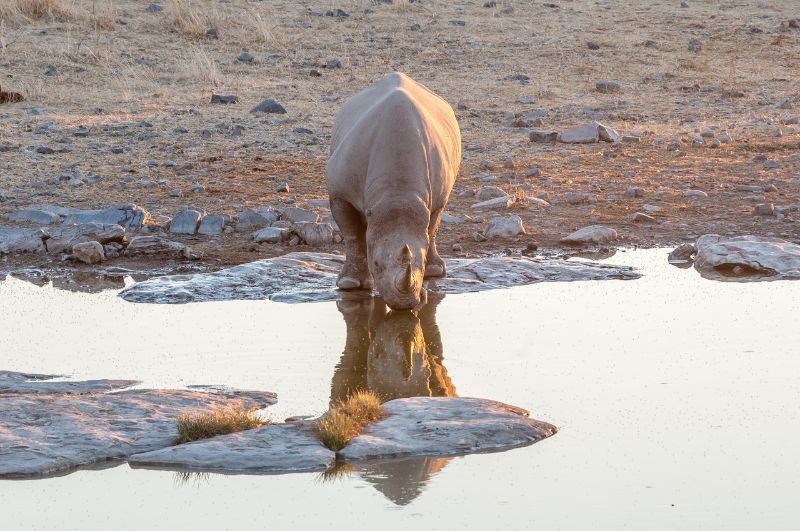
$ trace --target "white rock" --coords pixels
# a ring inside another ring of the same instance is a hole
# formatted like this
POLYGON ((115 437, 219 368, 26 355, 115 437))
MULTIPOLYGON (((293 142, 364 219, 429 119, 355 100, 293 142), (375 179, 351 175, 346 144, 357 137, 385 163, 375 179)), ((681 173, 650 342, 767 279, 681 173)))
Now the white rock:
POLYGON ((44 252, 45 248, 43 240, 47 235, 40 229, 27 229, 16 227, 0 226, 0 254, 23 252, 44 252))
POLYGON ((72 248, 72 255, 79 261, 88 264, 98 264, 105 260, 105 254, 103 245, 95 241, 76 244, 72 248))
POLYGON ((712 234, 699 237, 696 243, 697 253, 695 260, 695 267, 700 270, 724 267, 740 266, 783 278, 800 278, 800 245, 776 238, 752 236, 725 237, 712 234))
POLYGON ((550 203, 544 200, 537 197, 525 197, 524 201, 531 205, 539 207, 549 207, 550 203))
POLYGON ((131 456, 127 461, 134 467, 152 467, 199 471, 210 471, 236 473, 283 473, 325 470, 332 466, 336 459, 335 453, 322 446, 310 426, 305 423, 267 425, 261 428, 245 431, 131 456))
POLYGON ((333 229, 329 223, 305 222, 297 222, 294 227, 295 231, 305 243, 311 246, 326 246, 332 244, 334 234, 333 229))
POLYGON ((692 189, 684 192, 683 195, 685 197, 690 197, 707 198, 708 194, 705 192, 701 190, 692 189))
POLYGON ((558 136, 558 141, 564 143, 597 143, 600 139, 598 127, 596 123, 592 123, 592 124, 574 127, 561 132, 558 136))
POLYGON ((202 212, 191 209, 185 209, 175 213, 170 224, 169 229, 171 233, 192 235, 196 233, 204 215, 202 212))
POLYGON ((513 202, 512 198, 508 196, 499 197, 471 205, 471 209, 504 209, 510 207, 513 202))
POLYGON ((254 227, 266 227, 278 220, 278 214, 274 211, 266 207, 260 207, 246 210, 240 214, 237 223, 237 230, 245 230, 254 227))
POLYGON ((340 457, 347 461, 418 456, 451 456, 477 452, 501 451, 532 444, 557 433, 557 427, 528 417, 528 411, 495 401, 474 398, 424 397, 414 397, 395 400, 382 404, 387 417, 368 427, 339 452, 340 457))
POLYGON ((508 238, 516 236, 525 232, 521 218, 517 215, 509 216, 497 216, 490 219, 484 232, 485 237, 489 239, 496 238, 508 238))
POLYGON ((208 215, 203 217, 196 233, 204 235, 218 235, 222 233, 225 227, 227 221, 227 217, 222 215, 208 215))
POLYGON ((280 210, 281 218, 292 223, 307 222, 319 222, 319 215, 315 212, 297 207, 290 207, 280 210))
POLYGON ((287 239, 288 239, 289 232, 286 228, 272 227, 267 227, 253 234, 253 238, 256 243, 278 243, 287 239))
POLYGON ((597 225, 593 225, 582 228, 559 240, 564 243, 593 243, 598 244, 607 243, 616 240, 618 236, 615 230, 608 227, 597 225))
POLYGON ((449 214, 445 212, 445 213, 442 214, 441 220, 443 223, 447 223, 460 224, 464 222, 464 219, 460 217, 449 214))
POLYGON ((508 195, 504 190, 497 186, 482 186, 476 194, 476 199, 481 202, 501 197, 507 197, 508 195))

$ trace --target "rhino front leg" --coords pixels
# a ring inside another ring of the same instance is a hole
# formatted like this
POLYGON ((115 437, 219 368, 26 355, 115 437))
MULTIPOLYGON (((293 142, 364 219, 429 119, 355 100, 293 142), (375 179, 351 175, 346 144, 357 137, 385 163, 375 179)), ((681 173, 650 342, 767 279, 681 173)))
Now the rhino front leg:
POLYGON ((427 254, 425 273, 424 278, 430 278, 441 277, 445 275, 446 266, 444 261, 438 253, 436 242, 436 237, 441 221, 443 209, 432 212, 428 229, 429 239, 429 246, 427 254))
POLYGON ((366 226, 360 213, 349 202, 339 199, 331 199, 330 203, 332 215, 340 229, 345 245, 346 260, 342 270, 337 279, 337 287, 343 290, 364 289, 372 289, 373 281, 368 267, 366 245, 366 226))

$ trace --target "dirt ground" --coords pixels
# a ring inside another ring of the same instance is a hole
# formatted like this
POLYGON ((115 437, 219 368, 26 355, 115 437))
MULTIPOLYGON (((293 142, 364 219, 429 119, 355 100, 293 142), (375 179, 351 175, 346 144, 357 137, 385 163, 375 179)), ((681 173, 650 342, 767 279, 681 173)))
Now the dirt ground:
MULTIPOLYGON (((233 216, 253 206, 308 205, 308 201, 326 198, 324 171, 334 116, 345 98, 391 71, 404 71, 452 103, 463 133, 464 160, 447 212, 468 221, 442 224, 440 246, 443 255, 462 256, 509 252, 563 252, 559 239, 584 225, 601 224, 618 230, 617 246, 658 246, 691 240, 704 233, 769 235, 800 242, 800 4, 794 0, 745 1, 689 0, 683 8, 680 1, 555 0, 551 2, 498 1, 490 8, 481 0, 406 0, 208 1, 164 0, 154 3, 124 0, 5 0, 0 7, 0 84, 3 90, 23 94, 25 101, 0 104, 0 218, 23 206, 46 203, 87 209, 134 202, 155 216, 169 216, 186 205, 233 216), (596 120, 641 141, 576 145, 531 143, 530 128, 560 131, 596 120), (490 215, 518 213, 527 233, 507 240, 477 241, 490 215), (505 212, 473 210, 474 192, 484 185, 498 185, 518 200, 505 212), (287 114, 250 114, 249 109, 267 97, 284 105, 287 114), (619 81, 621 92, 603 93, 594 89, 597 80, 619 81), (237 95, 238 104, 211 104, 211 94, 237 95), (778 215, 755 216, 754 206, 773 202, 778 215), (633 214, 650 210, 655 221, 633 222, 633 214), (736 189, 744 185, 772 186, 766 193, 736 189), (538 195, 552 204, 542 208, 524 200, 538 195), (703 190, 709 197, 685 197, 688 189, 703 190), (710 143, 728 134, 732 140, 713 148, 710 143), (636 197, 625 196, 629 188, 642 188, 636 197), (279 182, 288 184, 289 192, 276 192, 279 182), (706 132, 702 147, 691 141, 706 132), (238 59, 245 50, 253 61, 238 59)), ((248 232, 209 237, 171 237, 204 252, 202 263, 213 268, 305 248, 253 243, 248 232)), ((5 258, 5 269, 42 260, 31 256, 5 258)))

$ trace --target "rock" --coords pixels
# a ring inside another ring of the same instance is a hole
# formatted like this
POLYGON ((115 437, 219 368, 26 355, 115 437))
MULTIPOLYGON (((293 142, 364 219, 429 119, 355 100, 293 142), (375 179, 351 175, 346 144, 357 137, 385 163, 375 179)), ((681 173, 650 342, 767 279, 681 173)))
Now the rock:
POLYGON ((290 207, 280 210, 281 218, 292 223, 307 222, 315 222, 319 221, 319 216, 315 212, 297 207, 290 207))
POLYGON ((527 204, 539 207, 549 207, 550 203, 545 200, 538 197, 525 197, 524 200, 527 204))
POLYGON ((29 373, 23 373, 0 370, 0 393, 35 393, 52 394, 106 392, 124 389, 140 382, 133 380, 108 380, 70 381, 52 381, 52 380, 65 378, 61 375, 49 375, 29 373))
POLYGON ((656 222, 655 218, 647 214, 640 212, 636 212, 632 218, 632 221, 637 222, 656 222))
POLYGON ((592 198, 590 194, 583 192, 566 192, 562 198, 569 204, 574 205, 582 204, 586 204, 590 203, 592 198))
POLYGON ((272 424, 260 428, 166 448, 152 452, 137 454, 129 458, 129 462, 133 467, 166 468, 183 470, 236 473, 278 473, 305 472, 329 469, 337 459, 335 453, 322 446, 312 428, 307 423, 295 422, 286 424, 272 424))
POLYGON ((146 9, 148 12, 153 13, 159 12, 163 11, 163 7, 160 4, 150 3, 146 9))
POLYGON ((616 93, 620 93, 622 90, 620 83, 616 81, 608 80, 598 80, 595 85, 597 92, 605 94, 616 93))
POLYGON ((773 203, 763 203, 755 206, 753 212, 754 215, 761 216, 775 216, 775 207, 773 203))
POLYGON ((456 216, 451 215, 446 212, 442 214, 441 221, 444 223, 450 223, 459 224, 464 222, 464 219, 461 218, 456 216))
POLYGON ((738 184, 734 187, 737 191, 748 192, 763 192, 764 190, 763 186, 755 185, 738 184))
POLYGON ((497 178, 491 175, 490 173, 486 172, 480 172, 476 174, 476 179, 480 182, 496 182, 497 178))
POLYGON ((556 142, 559 136, 558 132, 554 131, 546 130, 536 130, 536 129, 529 132, 529 138, 531 142, 540 143, 549 143, 556 142))
POLYGON ((267 227, 253 234, 253 238, 256 243, 279 243, 287 239, 289 235, 289 231, 285 228, 271 227, 267 227))
POLYGON ((637 198, 644 197, 645 193, 644 189, 635 187, 631 187, 625 190, 625 197, 633 198, 637 198))
POLYGON ((600 123, 597 123, 598 129, 598 133, 600 140, 606 142, 615 143, 619 142, 620 138, 619 133, 615 130, 611 128, 600 123))
POLYGON ((531 177, 535 177, 541 174, 541 170, 537 167, 534 167, 530 168, 526 171, 525 176, 529 178, 531 177))
POLYGON ((525 232, 521 218, 517 215, 510 215, 512 216, 492 217, 489 221, 484 234, 487 239, 504 238, 508 238, 516 236, 525 232))
POLYGON ((597 43, 593 41, 587 41, 587 43, 586 44, 588 49, 592 50, 596 50, 600 49, 600 45, 597 43))
POLYGON ((74 224, 63 225, 49 230, 49 238, 45 241, 46 248, 49 253, 57 253, 67 251, 71 251, 76 244, 93 241, 105 244, 112 242, 122 242, 125 237, 125 229, 119 225, 113 224, 90 223, 74 224))
POLYGON ((346 461, 353 461, 418 456, 448 456, 479 452, 501 451, 532 444, 557 433, 557 427, 529 418, 526 410, 495 401, 473 398, 429 397, 415 397, 393 400, 382 404, 387 417, 369 426, 337 454, 346 461))
POLYGON ((294 226, 294 230, 307 245, 314 246, 327 246, 332 244, 334 234, 332 226, 328 223, 308 222, 297 222, 294 226))
POLYGON ((698 52, 702 50, 702 45, 698 39, 691 39, 689 42, 687 47, 688 51, 694 52, 698 52))
POLYGON ((90 210, 67 208, 50 205, 36 205, 28 207, 24 210, 40 212, 42 216, 46 215, 51 218, 56 214, 63 222, 79 224, 96 223, 112 225, 119 225, 126 229, 137 228, 141 227, 148 215, 147 211, 134 204, 119 204, 103 209, 96 209, 90 210))
POLYGON ((238 103, 238 96, 234 95, 224 95, 212 94, 211 99, 211 104, 234 104, 238 103))
POLYGON ((0 254, 24 252, 44 252, 46 249, 42 240, 48 236, 40 229, 29 229, 14 227, 0 226, 0 254))
POLYGON ((496 186, 482 186, 476 194, 476 199, 481 202, 501 197, 507 197, 508 195, 505 191, 500 188, 496 186))
POLYGON ((696 243, 697 253, 694 265, 699 271, 714 269, 730 269, 738 266, 748 271, 752 271, 780 278, 800 279, 800 245, 782 239, 747 235, 735 237, 726 237, 713 234, 709 234, 699 237, 696 243))
POLYGON ((722 144, 727 144, 733 141, 732 140, 731 136, 727 133, 721 133, 718 138, 722 144))
POLYGON ((617 239, 618 236, 616 231, 608 227, 597 225, 592 225, 578 230, 560 240, 562 243, 573 244, 581 244, 590 243, 599 244, 611 242, 617 239))
POLYGON ((700 146, 704 145, 704 138, 699 135, 695 135, 692 140, 692 144, 695 146, 700 146))
POLYGON ((245 51, 243 51, 237 56, 237 60, 241 62, 250 63, 254 62, 254 56, 249 53, 245 51))
POLYGON ((52 154, 56 151, 48 146, 42 145, 37 145, 35 148, 35 152, 41 154, 52 154))
POLYGON ((77 244, 72 247, 72 254, 75 259, 86 264, 98 264, 105 260, 105 252, 102 244, 96 241, 91 241, 77 244))
MULTIPOLYGON (((275 403, 275 394, 266 392, 223 390, 214 393, 192 390, 167 390, 135 389, 112 393, 98 392, 96 382, 74 382, 71 390, 63 392, 51 388, 49 392, 29 391, 39 382, 22 382, 21 390, 15 390, 14 381, 7 381, 4 386, 7 390, 0 394, 0 446, 3 450, 0 462, 0 477, 7 478, 39 476, 60 473, 81 466, 123 458, 139 453, 157 450, 174 444, 178 434, 174 421, 183 413, 190 413, 240 402, 246 407, 264 407, 275 403)), ((122 387, 135 382, 123 381, 122 387)))
POLYGON ((286 109, 279 103, 273 99, 266 99, 251 109, 249 113, 262 113, 283 114, 287 113, 286 109))
POLYGON ((290 189, 288 183, 284 182, 280 182, 275 188, 275 191, 279 193, 289 193, 290 189))
POLYGON ((176 188, 170 191, 170 197, 181 197, 183 194, 180 188, 176 188))
POLYGON ((342 18, 351 16, 347 12, 339 8, 335 9, 329 10, 325 12, 325 16, 332 17, 338 17, 342 18))
POLYGON ((479 210, 482 209, 504 209, 510 207, 513 203, 513 199, 508 196, 503 196, 473 204, 470 208, 479 210))
MULTIPOLYGON (((270 300, 289 303, 335 300, 340 294, 335 287, 336 279, 344 263, 344 256, 325 253, 306 252, 294 253, 241 265, 213 272, 184 275, 167 275, 139 282, 124 289, 120 294, 123 299, 132 302, 159 303, 177 303, 230 300, 270 300)), ((619 279, 631 279, 640 277, 632 268, 587 262, 571 262, 555 259, 538 259, 503 257, 493 257, 478 259, 446 259, 448 276, 426 284, 428 289, 451 294, 497 289, 545 281, 557 281, 619 279)))
POLYGON ((57 214, 43 210, 41 210, 34 208, 24 208, 12 212, 7 216, 10 221, 23 222, 29 222, 41 225, 47 225, 61 221, 61 217, 57 214))
POLYGON ((688 243, 684 243, 669 253, 668 258, 669 262, 674 262, 681 263, 690 260, 692 256, 696 253, 696 248, 694 244, 688 243))
POLYGON ((770 184, 765 185, 763 189, 764 192, 773 193, 778 191, 778 189, 775 185, 770 183, 770 184))
POLYGON ((683 194, 684 197, 688 197, 707 198, 708 194, 701 190, 692 189, 685 191, 683 194))
POLYGON ((562 132, 558 136, 558 141, 564 143, 594 143, 599 141, 599 131, 596 124, 592 123, 592 124, 570 128, 562 132))
POLYGON ((157 236, 141 236, 132 238, 125 250, 126 255, 133 256, 141 256, 166 255, 178 258, 193 259, 198 258, 198 255, 189 247, 178 242, 171 241, 157 236))
POLYGON ((185 234, 192 235, 196 233, 199 225, 203 217, 204 213, 191 209, 184 209, 175 213, 170 224, 169 231, 175 234, 185 234))
POLYGON ((218 235, 222 233, 226 225, 227 217, 222 215, 209 215, 203 217, 197 230, 197 234, 210 235, 218 235))
POLYGON ((254 227, 266 227, 278 220, 278 213, 266 207, 258 207, 256 208, 246 210, 240 214, 236 225, 237 230, 245 230, 254 227))

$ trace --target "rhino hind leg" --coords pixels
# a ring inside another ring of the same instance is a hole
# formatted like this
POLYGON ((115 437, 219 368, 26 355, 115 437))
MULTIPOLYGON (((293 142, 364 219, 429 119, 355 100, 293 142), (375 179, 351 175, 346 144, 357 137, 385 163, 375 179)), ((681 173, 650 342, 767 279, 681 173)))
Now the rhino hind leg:
POLYGON ((337 287, 343 290, 366 289, 373 289, 373 280, 368 268, 366 244, 366 227, 361 215, 349 202, 339 199, 331 199, 331 211, 334 218, 341 231, 342 236, 345 243, 345 252, 346 258, 344 266, 337 279, 337 287))
POLYGON ((436 242, 436 237, 441 221, 443 209, 439 209, 431 214, 431 217, 428 230, 429 236, 429 246, 427 254, 425 273, 424 278, 433 278, 445 276, 446 269, 445 262, 438 253, 436 242))

